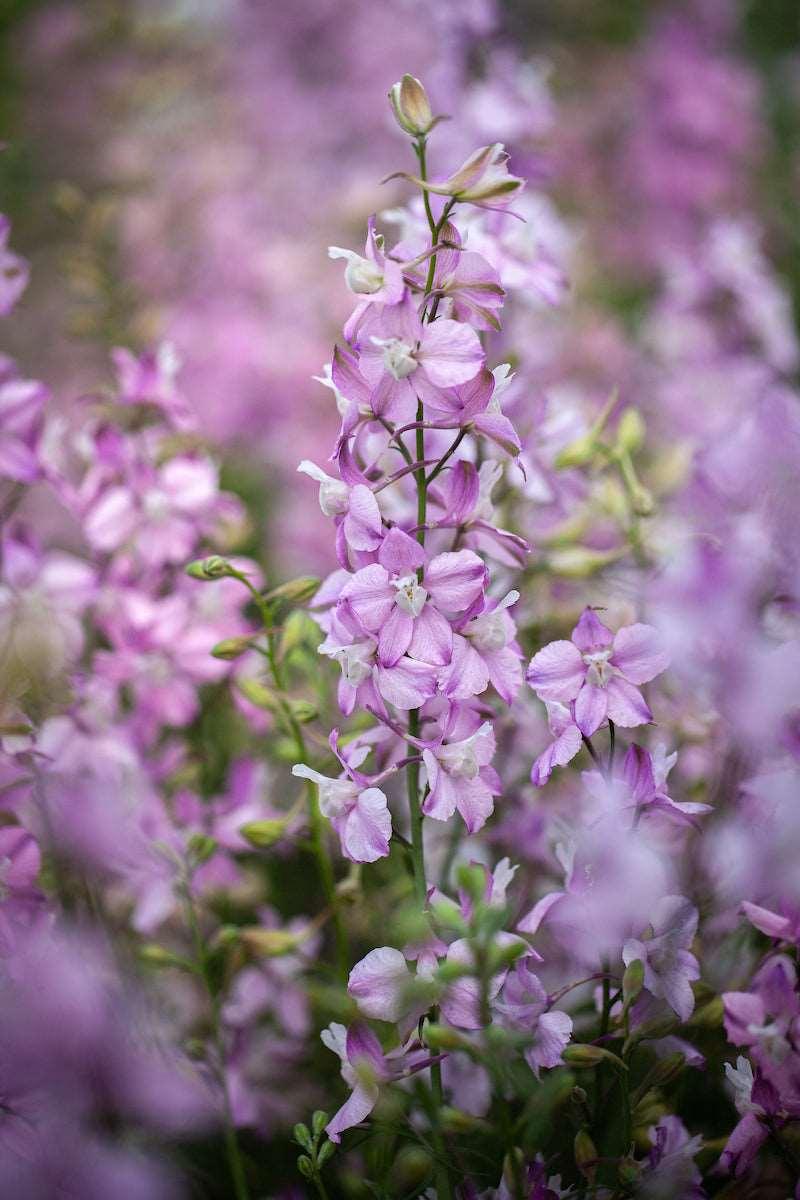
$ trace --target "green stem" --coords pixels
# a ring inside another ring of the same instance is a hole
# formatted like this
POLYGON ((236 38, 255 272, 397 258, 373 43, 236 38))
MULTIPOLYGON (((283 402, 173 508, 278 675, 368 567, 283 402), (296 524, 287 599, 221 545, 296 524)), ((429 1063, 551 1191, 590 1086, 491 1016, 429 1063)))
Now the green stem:
MULTIPOLYGON (((411 841, 411 858, 413 870, 415 898, 423 910, 426 905, 427 888, 424 857, 423 816, 420 804, 419 761, 407 764, 407 784, 411 841)), ((410 710, 408 730, 411 737, 418 737, 420 727, 419 710, 410 710)))
POLYGON ((191 880, 187 879, 183 890, 187 919, 192 938, 196 968, 206 990, 211 1011, 213 1043, 218 1062, 219 1081, 223 1100, 223 1129, 226 1156, 235 1194, 236 1200, 250 1200, 250 1194, 240 1150, 232 1109, 225 1068, 225 1053, 220 1016, 220 1001, 208 971, 208 961, 191 890, 191 880))
POLYGON ((452 1193, 447 1162, 448 1153, 445 1141, 439 1122, 439 1116, 444 1105, 444 1096, 442 1083, 441 1064, 437 1062, 432 1064, 430 1069, 433 1101, 431 1116, 432 1135, 437 1157, 436 1183, 437 1195, 442 1200, 451 1200, 452 1193))
MULTIPOLYGON (((311 850, 315 859, 326 902, 331 912, 334 931, 338 972, 343 982, 347 980, 349 968, 349 953, 347 936, 338 906, 333 869, 325 846, 324 825, 317 798, 315 785, 309 780, 307 786, 309 825, 311 837, 311 850)), ((279 702, 282 718, 295 743, 295 751, 300 761, 306 761, 307 755, 305 739, 300 725, 283 697, 285 686, 282 669, 277 654, 270 610, 260 593, 243 573, 232 571, 233 575, 247 588, 253 598, 262 620, 267 640, 267 658, 274 684, 279 694, 279 702)))

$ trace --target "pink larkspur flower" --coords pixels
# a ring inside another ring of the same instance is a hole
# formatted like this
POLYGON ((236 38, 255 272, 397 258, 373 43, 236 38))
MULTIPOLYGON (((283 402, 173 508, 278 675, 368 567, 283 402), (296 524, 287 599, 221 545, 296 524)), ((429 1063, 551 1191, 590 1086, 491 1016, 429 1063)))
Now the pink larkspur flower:
POLYGON ((347 858, 357 862, 373 862, 388 855, 392 829, 391 818, 385 794, 377 787, 364 787, 349 777, 334 779, 325 776, 303 764, 296 764, 292 769, 293 775, 313 781, 319 788, 320 810, 331 822, 339 835, 342 852, 347 858))
POLYGON ((575 723, 585 736, 591 736, 607 718, 624 727, 631 727, 649 722, 653 718, 638 686, 651 680, 667 668, 669 659, 662 647, 658 633, 651 625, 639 624, 623 627, 614 634, 599 620, 593 609, 586 607, 573 632, 571 641, 561 640, 550 643, 533 656, 526 678, 542 701, 575 702, 575 723))

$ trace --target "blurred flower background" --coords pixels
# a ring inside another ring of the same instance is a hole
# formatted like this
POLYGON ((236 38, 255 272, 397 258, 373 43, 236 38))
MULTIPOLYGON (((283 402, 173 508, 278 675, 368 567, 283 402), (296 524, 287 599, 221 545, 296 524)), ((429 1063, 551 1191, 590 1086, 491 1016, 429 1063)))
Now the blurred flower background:
MULTIPOLYGON (((221 638, 250 638, 253 626, 233 577, 203 588, 181 570, 198 553, 233 552, 259 588, 337 567, 333 538, 298 462, 327 462, 341 416, 327 363, 352 303, 328 246, 361 247, 369 213, 390 238, 414 244, 422 209, 402 180, 379 181, 407 163, 385 94, 406 71, 424 80, 435 111, 453 117, 436 132, 437 178, 452 172, 477 145, 503 142, 527 186, 514 206, 525 221, 472 209, 458 228, 491 264, 508 296, 501 330, 490 313, 479 326, 491 362, 512 364, 502 403, 523 444, 504 471, 487 457, 475 513, 503 512, 494 554, 523 596, 514 614, 525 654, 569 633, 585 604, 605 605, 615 630, 645 610, 673 657, 669 683, 659 683, 652 794, 691 825, 709 803, 719 809, 675 873, 699 907, 708 946, 703 978, 716 992, 743 996, 764 946, 745 945, 735 925, 743 901, 759 935, 797 941, 799 824, 791 809, 800 758, 800 541, 800 16, 793 0, 55 0, 7 0, 0 13, 0 206, 13 230, 2 229, 0 407, 3 549, 0 785, 15 823, 0 829, 13 907, 0 929, 3 958, 48 919, 37 846, 45 847, 45 892, 77 917, 101 903, 114 951, 81 919, 57 935, 46 964, 26 948, 0 987, 0 1058, 21 1112, 48 1110, 50 1156, 0 1156, 6 1193, 48 1199, 70 1175, 81 1198, 231 1195, 215 1163, 210 1079, 224 1074, 226 1119, 245 1130, 254 1195, 293 1195, 292 1124, 325 1103, 318 1027, 337 1012, 329 979, 305 986, 324 937, 308 918, 285 749, 251 659, 209 655, 221 638), (134 991, 109 999, 106 978, 146 957, 159 981, 155 1016, 134 991), (222 894, 194 970, 209 994, 179 975, 194 908, 222 894), (215 984, 216 957, 244 911, 255 957, 215 984), (264 882, 240 830, 255 825, 279 845, 264 882), (144 1154, 151 1126, 172 1147, 169 1169, 144 1154), (130 1056, 122 1026, 144 1026, 149 1055, 130 1056), (158 414, 158 438, 132 414, 144 403, 158 414), (681 753, 671 784, 684 809, 664 792, 673 747, 681 753), (62 1022, 67 1049, 41 1036, 62 1022), (37 725, 35 755, 17 722, 37 725), (139 1131, 122 1145, 115 1132, 128 1121, 139 1131), (285 955, 257 958, 281 936, 285 955)), ((497 728, 504 797, 479 849, 434 844, 437 862, 510 854, 527 869, 530 902, 561 885, 564 863, 552 846, 577 802, 574 778, 537 790, 555 764, 544 714, 528 692, 497 728)), ((653 907, 670 888, 653 884, 650 862, 622 848, 607 870, 653 907)), ((314 680, 315 704, 331 706, 307 626, 297 624, 287 662, 314 680)), ((683 1120, 703 1121, 711 1083, 683 1098, 683 1120)), ((702 1132, 719 1140, 736 1120, 728 1103, 702 1132)), ((366 916, 351 918, 363 950, 376 944, 366 916)), ((604 805, 595 780, 581 800, 584 814, 604 805)), ((684 922, 682 953, 693 939, 698 913, 684 922)), ((659 837, 682 853, 685 829, 659 837)), ((564 734, 563 714, 549 712, 551 733, 564 734)), ((490 554, 485 529, 468 544, 490 554)), ((358 1171, 339 1185, 358 1196, 358 1171)))

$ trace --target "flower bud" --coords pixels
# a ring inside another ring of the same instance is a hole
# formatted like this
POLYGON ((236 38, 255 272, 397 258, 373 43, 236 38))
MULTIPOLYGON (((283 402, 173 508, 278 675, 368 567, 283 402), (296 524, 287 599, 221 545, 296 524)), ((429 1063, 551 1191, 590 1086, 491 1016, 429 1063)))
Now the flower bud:
POLYGON ((412 137, 425 136, 433 126, 434 120, 429 100, 425 89, 419 80, 410 74, 405 74, 400 82, 394 83, 388 95, 397 121, 400 127, 412 137))
POLYGON ((250 649, 254 640, 252 635, 242 635, 224 639, 216 644, 211 651, 213 657, 226 661, 232 661, 239 657, 250 649))
POLYGON ((264 957, 279 957, 291 953, 296 950, 304 939, 304 933, 294 933, 287 930, 270 929, 254 926, 241 929, 241 941, 254 954, 264 957))
POLYGON ((293 1140, 304 1149, 310 1152, 313 1146, 311 1135, 307 1126, 302 1123, 297 1123, 293 1128, 293 1140))
POLYGON ((185 568, 186 574, 195 579, 209 581, 231 576, 236 573, 230 563, 219 555, 212 555, 201 560, 197 560, 191 563, 185 568))
POLYGON ((281 707, 278 695, 265 684, 255 679, 245 677, 237 680, 236 685, 241 694, 251 703, 257 707, 272 712, 279 712, 281 707))
POLYGON ((315 705, 306 700, 299 699, 291 702, 291 710, 293 715, 298 722, 302 724, 306 724, 317 718, 318 710, 315 705))
POLYGON ((570 1065, 581 1068, 594 1068, 605 1062, 611 1062, 618 1068, 627 1069, 626 1064, 612 1052, 591 1044, 572 1044, 564 1048, 562 1055, 564 1062, 570 1065))
POLYGON ((280 601, 296 604, 300 604, 312 598, 320 586, 320 579, 313 577, 299 577, 278 586, 267 593, 263 598, 268 603, 280 601))
POLYGON ((259 848, 267 848, 275 844, 283 837, 288 825, 288 819, 273 819, 250 822, 240 827, 239 832, 252 846, 259 848))
POLYGON ((624 1006, 626 1010, 637 999, 641 992, 644 984, 644 963, 639 959, 635 959, 629 964, 624 973, 622 984, 624 1006))
POLYGON ((397 1155, 392 1167, 391 1178, 393 1195, 404 1196, 409 1194, 417 1195, 424 1184, 430 1179, 433 1169, 433 1162, 427 1151, 420 1146, 405 1146, 397 1155))
POLYGON ((703 1028, 714 1028, 722 1025, 724 1016, 724 1006, 722 998, 717 996, 695 1010, 687 1023, 692 1026, 703 1028))
POLYGON ((484 867, 474 863, 460 866, 456 873, 456 880, 458 887, 476 904, 485 898, 487 887, 487 875, 484 867))
POLYGON ((329 1119, 328 1113, 322 1110, 315 1110, 312 1117, 312 1130, 316 1139, 321 1136, 329 1119))
POLYGON ((617 430, 617 446, 631 454, 640 449, 644 441, 646 430, 644 421, 640 413, 637 409, 631 407, 624 410, 619 422, 617 430))
POLYGON ((574 1155, 576 1166, 589 1183, 593 1183, 596 1171, 597 1149, 591 1137, 586 1129, 580 1129, 574 1138, 574 1155))
POLYGON ((440 1024, 427 1024, 424 1031, 424 1039, 429 1048, 435 1051, 446 1051, 472 1048, 470 1041, 465 1035, 449 1026, 440 1024))

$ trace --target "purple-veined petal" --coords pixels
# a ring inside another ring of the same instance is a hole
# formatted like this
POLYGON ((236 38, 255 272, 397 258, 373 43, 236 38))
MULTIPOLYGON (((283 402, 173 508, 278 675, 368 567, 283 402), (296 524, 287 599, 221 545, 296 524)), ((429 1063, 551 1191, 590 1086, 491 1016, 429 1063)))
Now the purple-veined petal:
POLYGON ((381 665, 385 667, 393 667, 409 648, 414 630, 415 621, 410 614, 395 605, 388 618, 380 629, 378 640, 378 658, 381 665))
POLYGON ((651 722, 652 714, 639 689, 620 676, 614 676, 609 682, 605 690, 607 694, 607 716, 621 727, 633 727, 651 722))
POLYGON ((374 949, 353 967, 348 980, 348 991, 364 1015, 371 1018, 391 1022, 399 1020, 405 1013, 407 1006, 407 994, 413 978, 403 954, 395 948, 385 946, 374 949))
POLYGON ((378 553, 379 562, 390 574, 402 577, 412 574, 425 563, 425 553, 418 541, 397 527, 393 527, 385 534, 378 553))
POLYGON ((373 551, 380 545, 382 536, 382 521, 377 501, 371 490, 362 483, 352 488, 349 499, 348 509, 344 519, 344 532, 348 543, 354 550, 373 551))
POLYGON ((576 725, 584 736, 589 737, 600 727, 606 718, 609 706, 609 694, 606 688, 596 686, 587 682, 582 687, 575 701, 575 717, 576 725))
POLYGON ((425 327, 420 351, 418 357, 430 381, 437 387, 451 387, 467 382, 477 373, 484 361, 485 356, 477 333, 469 326, 453 320, 440 319, 425 327))
POLYGON ((487 572, 485 565, 478 555, 468 549, 440 554, 433 558, 425 570, 424 584, 437 607, 445 611, 463 612, 475 602, 484 590, 487 572))
POLYGON ((542 700, 568 702, 576 698, 584 682, 586 669, 580 652, 572 641, 558 640, 548 644, 534 655, 529 665, 526 675, 526 680, 542 700))
POLYGON ((451 625, 432 603, 426 603, 417 617, 413 621, 413 635, 407 648, 411 657, 420 661, 436 666, 445 666, 451 659, 453 647, 453 634, 451 625))
POLYGON ((651 680, 666 669, 669 664, 669 656, 664 649, 660 635, 654 627, 641 623, 621 628, 614 637, 611 662, 632 684, 642 684, 651 680))
POLYGON ((572 640, 581 653, 589 653, 607 648, 611 646, 613 638, 611 631, 600 621, 592 607, 586 607, 572 633, 572 640))
POLYGON ((377 687, 384 699, 399 709, 407 710, 419 707, 434 694, 436 685, 436 669, 426 664, 414 661, 406 656, 401 659, 392 668, 377 667, 375 672, 377 687))
POLYGON ((354 862, 372 862, 389 855, 389 841, 392 829, 390 813, 384 793, 379 788, 367 788, 359 794, 357 802, 340 823, 339 831, 343 853, 354 862))

